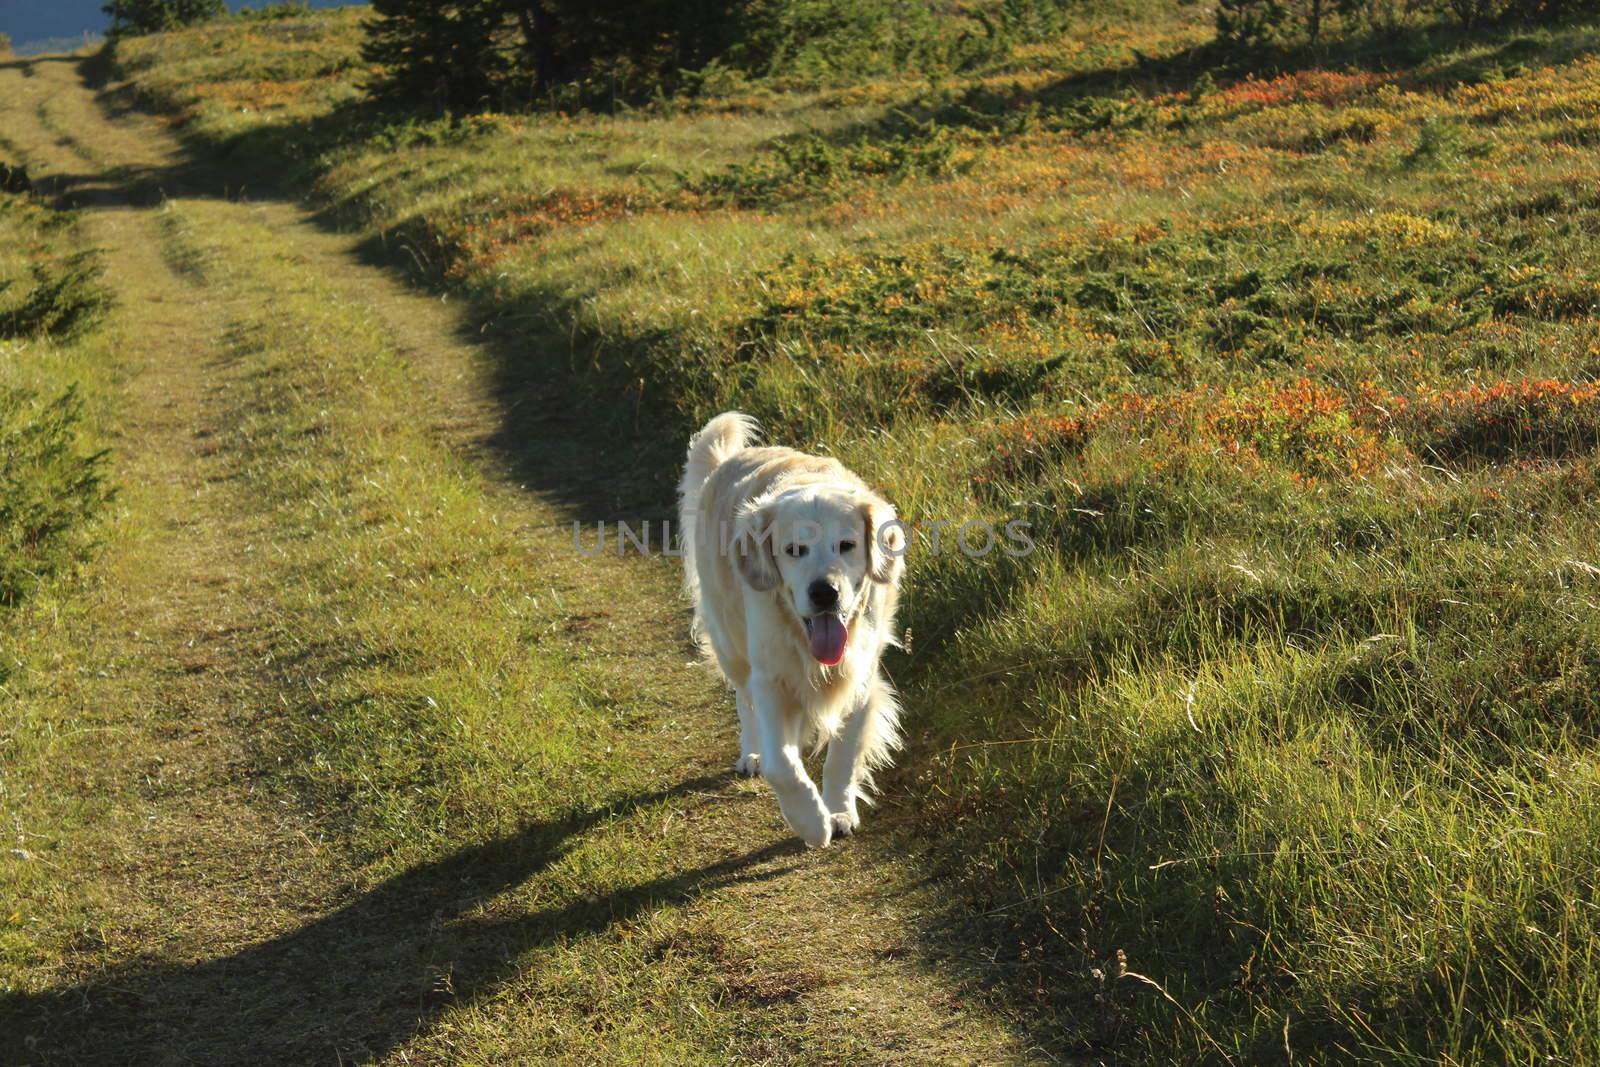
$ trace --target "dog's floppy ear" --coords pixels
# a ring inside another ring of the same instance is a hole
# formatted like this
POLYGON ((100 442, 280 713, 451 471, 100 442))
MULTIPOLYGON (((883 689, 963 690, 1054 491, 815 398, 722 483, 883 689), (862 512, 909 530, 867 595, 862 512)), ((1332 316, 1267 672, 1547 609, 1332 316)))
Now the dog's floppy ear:
POLYGON ((906 544, 905 531, 893 506, 880 498, 869 494, 859 503, 859 511, 864 525, 868 575, 873 581, 888 584, 896 580, 902 567, 906 544))
POLYGON ((764 592, 773 588, 778 582, 779 574, 773 550, 770 517, 766 506, 756 505, 743 510, 737 518, 732 546, 737 571, 755 591, 764 592))

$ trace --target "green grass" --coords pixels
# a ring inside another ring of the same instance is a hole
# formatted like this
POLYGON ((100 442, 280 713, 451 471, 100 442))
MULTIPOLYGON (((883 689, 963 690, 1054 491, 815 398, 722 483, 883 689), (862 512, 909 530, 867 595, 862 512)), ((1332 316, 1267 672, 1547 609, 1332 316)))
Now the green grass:
MULTIPOLYGON (((574 1061, 590 1041, 625 1061, 695 1061, 727 1041, 737 1014, 714 1010, 723 987, 697 954, 651 966, 661 944, 686 935, 670 904, 698 887, 668 877, 678 856, 669 839, 639 842, 609 825, 669 803, 655 769, 620 759, 632 732, 646 727, 636 706, 664 699, 641 691, 610 648, 571 646, 549 620, 566 598, 591 599, 592 591, 557 571, 530 581, 523 536, 501 516, 482 471, 441 444, 416 407, 416 368, 398 354, 390 330, 266 224, 242 218, 233 206, 186 200, 168 204, 160 220, 167 253, 229 309, 225 359, 236 373, 232 418, 216 440, 234 478, 250 488, 248 510, 271 517, 261 533, 272 562, 249 579, 248 598, 270 607, 263 641, 271 648, 270 687, 281 696, 251 729, 255 761, 271 784, 299 800, 350 859, 368 898, 322 924, 360 963, 366 983, 359 997, 331 991, 331 1011, 367 1011, 384 996, 414 997, 415 967, 402 948, 366 944, 363 925, 380 921, 405 885, 447 913, 470 871, 478 894, 503 875, 505 900, 476 903, 460 929, 431 950, 446 961, 432 980, 451 984, 420 1052, 495 1060, 523 1054, 574 1061), (497 1010, 479 1003, 509 976, 510 959, 526 977, 503 995, 537 999, 543 1010, 492 1026, 497 1010), (618 918, 653 911, 653 936, 614 939, 605 932, 618 918), (614 1020, 575 1043, 571 1030, 589 1016, 614 1020), (635 986, 627 976, 649 970, 651 984, 635 986), (665 1019, 676 1036, 660 1045, 665 1019)), ((290 1057, 326 1022, 315 1009, 275 1037, 290 1057)), ((349 975, 347 960, 307 978, 335 987, 349 975)), ((267 949, 288 950, 303 932, 267 949)))
POLYGON ((92 595, 20 633, 6 695, 20 710, 0 752, 10 830, 24 850, 0 856, 8 898, 0 960, 0 1027, 38 1062, 368 1059, 398 1062, 1021 1061, 1004 1018, 969 1000, 910 947, 929 896, 914 865, 870 846, 808 853, 789 836, 759 784, 736 782, 726 769, 731 713, 675 624, 677 575, 667 561, 581 557, 572 550, 570 511, 627 490, 565 426, 520 422, 512 444, 483 372, 492 347, 463 337, 455 309, 362 262, 361 239, 318 231, 294 204, 203 195, 236 177, 217 165, 185 160, 157 123, 103 105, 73 66, 50 57, 0 73, 8 131, 44 188, 83 190, 85 232, 102 242, 118 304, 109 321, 119 525, 90 569, 92 595), (871 924, 823 921, 867 910, 871 924))
MULTIPOLYGON (((837 453, 917 519, 1028 518, 1041 551, 1023 562, 913 552, 906 609, 912 650, 889 667, 906 692, 913 742, 889 788, 897 831, 930 848, 947 880, 948 911, 930 921, 926 946, 1022 1013, 1047 1048, 1126 1060, 1492 1062, 1600 1058, 1600 989, 1595 988, 1596 716, 1600 709, 1599 517, 1600 437, 1600 205, 1591 189, 1600 27, 1425 33, 1276 58, 1260 78, 1208 63, 1204 11, 1173 5, 1139 17, 1087 14, 1060 39, 1024 47, 970 77, 791 91, 767 84, 630 114, 388 121, 357 108, 358 15, 318 14, 269 36, 231 24, 123 44, 117 58, 142 98, 182 116, 188 135, 234 160, 295 158, 322 201, 476 306, 498 337, 508 386, 557 379, 636 443, 657 486, 695 421, 727 405, 761 416, 774 439, 837 453)), ((460 779, 449 766, 429 766, 373 724, 385 776, 346 791, 366 819, 406 818, 460 779)), ((466 760, 538 758, 480 748, 468 725, 446 747, 466 760)), ((336 691, 324 727, 367 720, 336 691)), ((368 491, 381 515, 418 490, 368 491)), ((419 701, 436 681, 420 675, 402 696, 419 701)), ((485 685, 471 669, 446 684, 485 685)))
MULTIPOLYGON (((85 567, 99 541, 122 533, 110 506, 114 480, 106 467, 115 383, 114 339, 94 326, 111 301, 98 280, 98 254, 86 247, 72 215, 49 208, 39 197, 0 192, 0 810, 5 812, 6 852, 0 862, 0 959, 26 964, 40 961, 38 914, 28 903, 52 895, 52 872, 36 858, 50 847, 54 836, 77 825, 51 790, 53 769, 70 743, 52 710, 32 700, 28 676, 50 664, 57 649, 48 637, 79 622, 94 583, 93 567, 85 567)), ((56 901, 64 912, 81 917, 83 901, 56 901)), ((77 662, 55 655, 52 669, 71 670, 77 662)))
POLYGON ((266 765, 283 767, 293 785, 352 832, 358 851, 375 856, 404 841, 406 851, 385 860, 402 867, 468 827, 485 838, 511 832, 526 818, 595 808, 618 788, 604 755, 614 744, 599 697, 569 683, 570 662, 534 648, 542 597, 562 597, 562 590, 528 587, 517 530, 496 525, 470 464, 441 449, 411 405, 409 369, 382 327, 324 278, 296 274, 295 253, 286 247, 241 264, 230 247, 274 248, 270 231, 195 202, 169 205, 162 220, 170 255, 232 298, 227 355, 246 369, 238 419, 220 442, 259 505, 271 506, 278 528, 295 531, 274 548, 282 569, 266 578, 259 595, 276 601, 275 655, 294 666, 281 682, 296 698, 261 735, 266 765), (561 772, 579 763, 589 768, 586 793, 561 772))

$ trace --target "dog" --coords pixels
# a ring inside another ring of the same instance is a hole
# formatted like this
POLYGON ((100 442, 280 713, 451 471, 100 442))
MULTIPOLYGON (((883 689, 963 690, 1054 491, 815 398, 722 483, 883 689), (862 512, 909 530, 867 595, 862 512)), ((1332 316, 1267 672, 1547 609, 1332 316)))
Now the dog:
POLYGON ((906 535, 893 507, 837 461, 782 447, 754 447, 758 425, 745 415, 730 411, 714 418, 692 439, 679 493, 685 593, 693 605, 692 636, 735 694, 741 731, 736 772, 764 777, 776 794, 782 814, 793 831, 812 847, 823 847, 859 828, 858 803, 870 803, 871 773, 886 766, 900 743, 898 698, 880 668, 881 655, 893 641, 894 620, 903 572, 906 535), (802 762, 802 745, 820 750, 826 746, 820 793, 802 762))

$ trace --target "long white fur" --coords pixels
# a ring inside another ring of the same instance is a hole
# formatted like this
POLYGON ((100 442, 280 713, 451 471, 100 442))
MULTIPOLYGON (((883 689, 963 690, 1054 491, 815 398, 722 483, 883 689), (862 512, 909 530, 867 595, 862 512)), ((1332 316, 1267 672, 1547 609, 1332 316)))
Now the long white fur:
POLYGON ((737 771, 762 774, 774 790, 787 822, 809 845, 821 847, 859 827, 858 801, 868 802, 872 771, 887 765, 900 742, 898 701, 879 664, 884 647, 892 643, 904 545, 892 507, 837 461, 784 448, 754 447, 758 425, 745 415, 730 411, 711 420, 691 441, 680 491, 680 527, 684 540, 684 589, 695 610, 691 633, 734 692, 742 729, 737 771), (773 576, 757 572, 777 564, 749 552, 753 522, 783 522, 788 511, 845 522, 858 513, 864 520, 862 561, 848 577, 851 597, 849 635, 842 661, 829 668, 810 655, 803 623, 783 581, 762 589, 753 583, 773 576), (802 764, 801 747, 827 747, 820 792, 802 764))

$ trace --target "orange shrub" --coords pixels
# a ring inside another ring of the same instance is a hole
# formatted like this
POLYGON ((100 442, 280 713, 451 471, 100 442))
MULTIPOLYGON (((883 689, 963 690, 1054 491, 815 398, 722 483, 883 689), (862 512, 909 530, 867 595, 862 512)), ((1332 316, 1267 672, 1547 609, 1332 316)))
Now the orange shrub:
POLYGON ((1238 391, 1206 386, 1157 397, 1123 394, 1094 405, 1082 414, 1025 418, 994 428, 999 475, 1028 475, 1079 451, 1092 439, 1107 432, 1130 437, 1156 468, 1197 460, 1218 459, 1244 467, 1269 461, 1289 467, 1292 474, 1305 479, 1364 476, 1375 471, 1389 454, 1375 429, 1359 422, 1345 396, 1304 378, 1291 383, 1268 383, 1238 391))
POLYGON ((492 264, 518 244, 560 227, 583 226, 616 219, 655 205, 635 203, 633 196, 616 193, 597 193, 569 190, 559 190, 500 206, 496 214, 479 216, 461 226, 443 241, 450 249, 452 264, 449 273, 457 277, 492 264))
POLYGON ((1397 80, 1395 75, 1368 71, 1342 72, 1323 70, 1307 70, 1279 75, 1270 79, 1248 78, 1218 92, 1212 99, 1225 105, 1268 107, 1300 102, 1307 102, 1330 106, 1340 105, 1373 92, 1379 87, 1397 80))
POLYGON ((1404 436, 1414 447, 1444 459, 1479 458, 1497 460, 1524 458, 1550 459, 1592 450, 1600 441, 1600 382, 1572 383, 1549 379, 1512 379, 1485 385, 1478 382, 1461 389, 1418 393, 1410 397, 1386 395, 1370 389, 1362 400, 1371 422, 1404 436))

